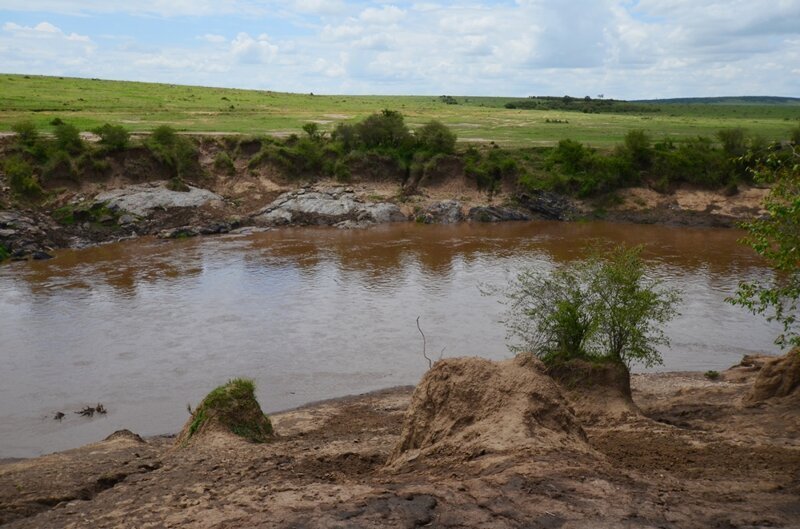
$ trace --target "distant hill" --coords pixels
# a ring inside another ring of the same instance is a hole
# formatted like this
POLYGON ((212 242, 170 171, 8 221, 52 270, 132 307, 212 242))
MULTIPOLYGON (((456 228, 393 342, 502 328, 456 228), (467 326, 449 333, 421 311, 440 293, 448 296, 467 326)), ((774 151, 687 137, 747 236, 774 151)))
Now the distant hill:
POLYGON ((701 97, 679 98, 655 99, 629 101, 632 103, 655 104, 703 104, 726 105, 800 105, 800 98, 794 97, 766 96, 730 96, 728 97, 701 97))

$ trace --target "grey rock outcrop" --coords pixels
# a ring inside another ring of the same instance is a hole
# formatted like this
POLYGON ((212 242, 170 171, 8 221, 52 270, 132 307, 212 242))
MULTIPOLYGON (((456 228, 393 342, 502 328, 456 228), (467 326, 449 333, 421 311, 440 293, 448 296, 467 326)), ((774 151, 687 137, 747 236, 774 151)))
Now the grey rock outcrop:
POLYGON ((551 220, 571 220, 575 215, 576 209, 570 200, 565 196, 555 193, 547 191, 535 191, 518 194, 515 199, 519 205, 535 214, 538 217, 551 220))
POLYGON ((111 210, 122 210, 140 216, 147 216, 156 209, 189 208, 203 206, 207 204, 222 203, 222 197, 208 190, 189 186, 189 191, 181 192, 168 189, 165 182, 155 182, 128 186, 122 188, 100 193, 94 199, 96 203, 105 203, 111 210))
POLYGON ((306 189, 285 193, 251 218, 255 224, 269 226, 292 225, 337 225, 346 221, 354 221, 360 223, 384 223, 406 221, 406 217, 396 205, 384 202, 372 203, 361 201, 350 188, 335 187, 326 189, 316 188, 306 189))
POLYGON ((462 210, 462 203, 456 200, 450 200, 439 202, 432 204, 416 214, 414 219, 418 222, 429 224, 451 224, 460 222, 464 220, 464 216, 462 210))
POLYGON ((491 223, 496 222, 532 220, 532 216, 528 213, 519 209, 502 206, 478 206, 470 209, 468 215, 469 220, 477 222, 487 222, 491 223))
POLYGON ((52 258, 49 252, 53 247, 58 246, 50 239, 50 234, 56 230, 56 226, 51 221, 42 215, 30 214, 14 211, 0 211, 0 244, 12 259, 25 259, 29 257, 39 260, 52 258))

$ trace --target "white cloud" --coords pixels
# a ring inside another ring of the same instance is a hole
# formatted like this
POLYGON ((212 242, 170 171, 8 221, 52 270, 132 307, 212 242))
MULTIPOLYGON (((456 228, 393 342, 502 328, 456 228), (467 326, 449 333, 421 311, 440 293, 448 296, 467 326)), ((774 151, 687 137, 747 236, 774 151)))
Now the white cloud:
POLYGON ((343 13, 347 11, 347 6, 343 1, 337 0, 294 0, 292 4, 296 11, 306 14, 327 15, 333 15, 343 13))
POLYGON ((267 35, 262 34, 255 38, 244 32, 238 34, 235 39, 231 42, 231 51, 233 56, 240 62, 249 64, 268 63, 273 61, 278 53, 278 46, 271 43, 267 35))
POLYGON ((359 18, 366 23, 378 25, 388 25, 397 23, 405 17, 406 12, 399 8, 393 5, 386 5, 379 9, 370 7, 364 10, 360 13, 359 18))
POLYGON ((61 39, 73 42, 77 42, 91 44, 91 39, 87 36, 74 33, 66 34, 60 29, 47 21, 39 23, 35 26, 24 26, 11 22, 4 23, 2 30, 11 33, 20 38, 28 38, 61 39))
POLYGON ((447 4, 424 0, 418 3, 383 0, 355 3, 342 0, 145 0, 125 3, 94 0, 4 0, 3 10, 90 14, 102 13, 124 23, 130 15, 142 15, 130 27, 145 28, 152 18, 190 16, 193 32, 177 31, 161 40, 132 37, 117 41, 103 37, 109 30, 87 31, 81 22, 81 34, 69 33, 68 22, 42 15, 41 20, 57 20, 65 31, 46 21, 29 27, 8 20, 0 32, 0 63, 9 71, 126 78, 314 92, 506 94, 510 95, 563 94, 640 98, 728 93, 799 94, 800 82, 795 67, 800 63, 800 0, 773 0, 768 8, 750 0, 571 0, 522 0, 500 3, 483 0, 447 4), (232 40, 220 32, 238 33, 232 40), (254 36, 265 28, 271 35, 254 36))
POLYGON ((198 38, 207 42, 212 43, 223 43, 227 41, 226 37, 221 35, 213 34, 208 33, 198 38))

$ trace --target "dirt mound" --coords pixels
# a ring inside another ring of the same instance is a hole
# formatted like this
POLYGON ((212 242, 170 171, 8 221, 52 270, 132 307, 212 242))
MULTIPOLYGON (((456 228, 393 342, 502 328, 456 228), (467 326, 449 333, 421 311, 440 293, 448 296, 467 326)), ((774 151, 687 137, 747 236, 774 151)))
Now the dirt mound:
POLYGON ((800 348, 796 348, 785 355, 764 362, 754 382, 753 387, 746 400, 750 402, 760 402, 768 399, 792 396, 794 398, 800 399, 800 348))
POLYGON ((548 374, 556 380, 565 391, 576 414, 583 424, 594 424, 600 421, 610 419, 614 420, 625 419, 642 414, 632 399, 629 371, 623 364, 609 362, 599 363, 580 360, 572 360, 548 368, 548 374))
POLYGON ((184 446, 202 439, 209 438, 213 441, 219 433, 231 433, 253 442, 265 442, 272 438, 274 434, 270 420, 262 411, 254 393, 255 388, 252 380, 234 379, 210 392, 194 411, 176 440, 176 446, 184 446))
POLYGON ((586 436, 569 407, 564 396, 552 379, 546 375, 544 365, 531 355, 521 355, 514 359, 502 362, 494 362, 479 358, 457 358, 440 361, 426 374, 416 389, 406 415, 400 440, 389 460, 389 464, 396 466, 416 459, 420 456, 453 456, 470 459, 489 453, 514 452, 529 449, 548 451, 561 448, 584 449, 586 436))

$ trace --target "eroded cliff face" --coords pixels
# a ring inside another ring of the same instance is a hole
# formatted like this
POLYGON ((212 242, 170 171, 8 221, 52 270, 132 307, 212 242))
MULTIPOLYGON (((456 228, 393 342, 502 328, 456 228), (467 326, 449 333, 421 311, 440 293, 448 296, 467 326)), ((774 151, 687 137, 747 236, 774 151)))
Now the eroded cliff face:
POLYGON ((36 459, 0 465, 0 519, 11 527, 129 527, 157 526, 227 528, 238 527, 594 527, 796 527, 800 516, 800 414, 796 405, 797 389, 752 404, 751 396, 761 381, 789 360, 758 359, 730 369, 714 382, 697 373, 634 374, 631 385, 634 409, 597 416, 607 398, 613 412, 624 397, 614 383, 615 377, 598 376, 590 414, 586 413, 592 388, 578 394, 548 378, 536 360, 521 358, 500 363, 477 359, 449 359, 434 365, 417 388, 400 388, 308 406, 271 417, 277 437, 269 443, 252 444, 235 435, 218 432, 206 442, 176 448, 173 439, 156 438, 143 441, 128 433, 79 449, 36 459))

